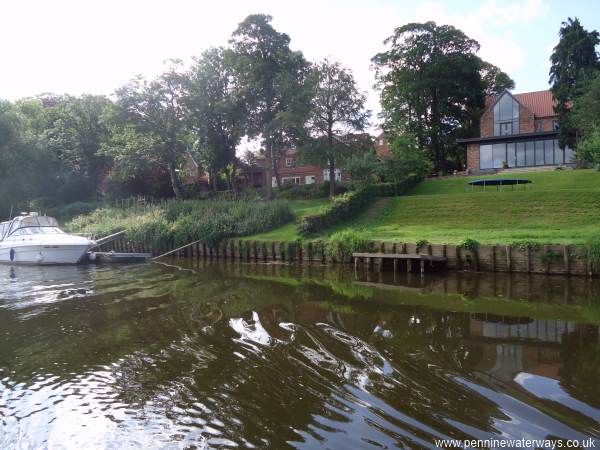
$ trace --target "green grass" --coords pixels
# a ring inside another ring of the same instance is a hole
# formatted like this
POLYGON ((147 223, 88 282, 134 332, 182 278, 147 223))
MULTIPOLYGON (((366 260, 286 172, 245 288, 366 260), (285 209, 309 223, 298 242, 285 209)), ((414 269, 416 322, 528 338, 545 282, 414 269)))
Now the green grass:
MULTIPOLYGON (((480 177, 463 177, 428 180, 419 184, 405 196, 392 198, 383 207, 379 204, 370 207, 352 221, 340 224, 320 235, 310 236, 316 238, 327 237, 335 232, 347 229, 362 229, 369 239, 402 242, 415 242, 424 238, 433 243, 458 244, 466 238, 472 238, 483 244, 505 244, 524 240, 545 243, 582 244, 592 236, 600 234, 600 173, 593 170, 564 170, 556 171, 519 173, 480 177), (500 191, 490 187, 485 193, 479 188, 472 193, 467 185, 468 181, 482 178, 527 178, 533 182, 530 190, 504 188, 500 191)), ((253 239, 282 240, 292 240, 299 237, 294 224, 288 224, 270 232, 251 237, 253 239)))
POLYGON ((298 219, 306 215, 316 214, 330 203, 328 199, 318 198, 320 199, 300 200, 291 200, 287 202, 296 220, 273 230, 248 237, 246 239, 270 241, 292 241, 297 239, 300 237, 297 231, 296 219, 298 219))

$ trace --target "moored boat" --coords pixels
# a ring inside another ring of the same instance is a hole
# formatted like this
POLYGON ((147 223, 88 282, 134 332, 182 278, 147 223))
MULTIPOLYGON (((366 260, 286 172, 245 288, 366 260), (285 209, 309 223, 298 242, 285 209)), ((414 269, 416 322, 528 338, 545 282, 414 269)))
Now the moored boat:
POLYGON ((41 216, 36 213, 29 213, 20 215, 7 222, 0 223, 0 263, 25 264, 75 264, 81 260, 90 248, 97 244, 93 241, 84 237, 68 234, 61 230, 56 219, 48 216, 41 216))

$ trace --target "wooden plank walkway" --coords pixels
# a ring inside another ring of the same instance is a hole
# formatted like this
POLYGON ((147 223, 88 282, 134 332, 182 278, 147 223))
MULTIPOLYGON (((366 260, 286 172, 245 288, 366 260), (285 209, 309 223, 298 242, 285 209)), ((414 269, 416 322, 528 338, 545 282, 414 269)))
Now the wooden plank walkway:
POLYGON ((394 274, 398 269, 398 263, 402 262, 406 263, 406 272, 412 272, 413 268, 413 261, 418 261, 420 272, 425 273, 426 265, 432 268, 436 266, 445 265, 447 261, 447 257, 424 254, 413 254, 391 253, 364 253, 358 252, 352 254, 354 260, 355 270, 358 270, 358 267, 361 260, 366 260, 367 264, 367 269, 372 268, 372 263, 373 259, 379 259, 379 270, 382 270, 384 260, 389 259, 393 260, 394 274))

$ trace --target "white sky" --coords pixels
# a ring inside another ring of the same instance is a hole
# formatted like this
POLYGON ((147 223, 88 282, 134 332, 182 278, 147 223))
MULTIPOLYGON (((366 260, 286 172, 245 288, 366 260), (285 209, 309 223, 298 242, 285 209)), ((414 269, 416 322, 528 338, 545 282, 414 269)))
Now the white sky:
MULTIPOLYGON (((252 13, 267 13, 274 17, 274 26, 292 37, 292 48, 302 50, 308 59, 313 60, 328 56, 338 60, 353 70, 361 88, 369 93, 369 108, 378 112, 378 96, 373 90, 374 78, 369 59, 376 53, 384 49, 382 41, 392 33, 394 27, 413 21, 433 20, 457 26, 482 44, 481 56, 505 70, 519 82, 517 74, 524 69, 527 58, 527 46, 523 43, 522 30, 531 22, 543 17, 548 9, 543 0, 466 2, 376 0, 372 1, 243 1, 227 1, 209 2, 186 0, 157 1, 120 0, 0 0, 0 98, 14 99, 46 92, 78 94, 84 93, 110 94, 138 73, 151 77, 160 72, 166 59, 179 58, 186 60, 211 46, 224 45, 239 22, 252 13)), ((538 83, 541 89, 546 88, 547 74, 538 83)), ((546 58, 551 45, 545 44, 541 51, 546 58)))

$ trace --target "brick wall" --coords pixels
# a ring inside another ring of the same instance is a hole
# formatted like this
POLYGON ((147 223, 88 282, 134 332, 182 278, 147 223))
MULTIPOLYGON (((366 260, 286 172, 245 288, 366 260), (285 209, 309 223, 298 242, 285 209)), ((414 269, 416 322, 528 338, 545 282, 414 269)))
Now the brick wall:
POLYGON ((478 170, 480 167, 480 145, 476 143, 474 144, 467 144, 467 168, 469 169, 478 170))
POLYGON ((489 108, 482 116, 480 120, 480 137, 490 137, 494 135, 493 122, 493 108, 489 108))
POLYGON ((522 106, 521 105, 520 112, 520 133, 530 133, 535 132, 535 117, 532 111, 522 106))

